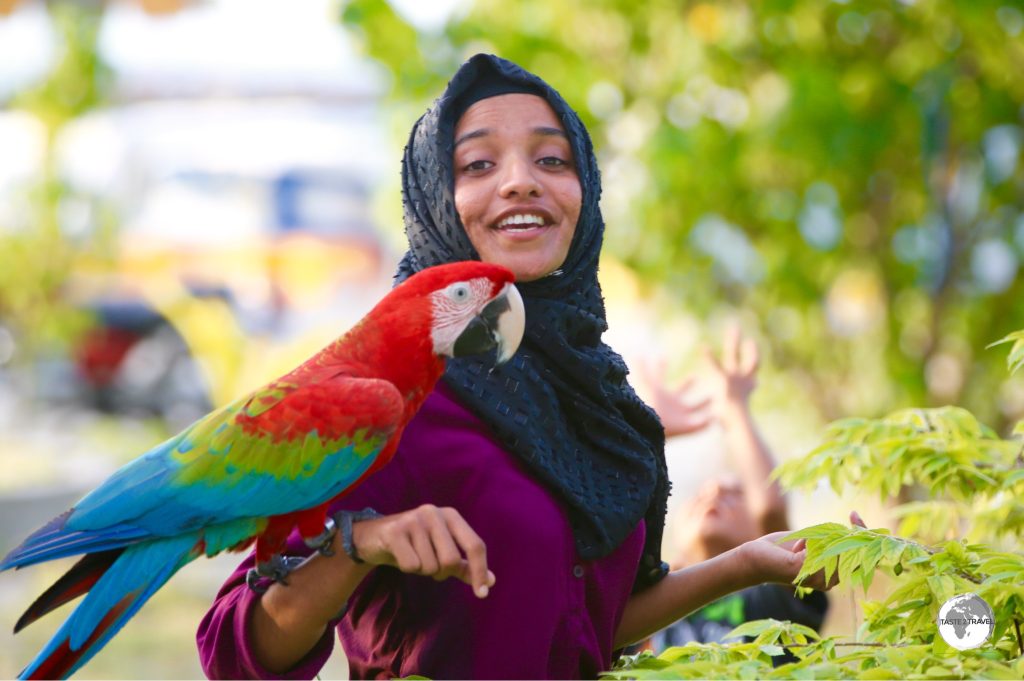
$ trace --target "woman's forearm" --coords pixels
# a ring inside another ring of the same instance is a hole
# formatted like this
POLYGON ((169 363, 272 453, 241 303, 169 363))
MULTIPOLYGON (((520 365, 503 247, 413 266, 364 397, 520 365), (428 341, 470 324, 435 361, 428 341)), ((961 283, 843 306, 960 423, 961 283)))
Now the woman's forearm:
POLYGON ((329 621, 336 617, 358 585, 374 566, 366 564, 356 564, 343 551, 339 537, 334 537, 334 556, 314 555, 288 575, 288 585, 274 583, 261 598, 252 611, 248 627, 253 653, 258 662, 270 671, 283 672, 291 668, 310 652, 323 635, 329 621))
POLYGON ((753 570, 743 564, 742 551, 737 547, 705 561, 671 572, 656 584, 632 596, 628 602, 616 633, 614 647, 619 648, 643 639, 690 613, 728 594, 751 585, 753 570))

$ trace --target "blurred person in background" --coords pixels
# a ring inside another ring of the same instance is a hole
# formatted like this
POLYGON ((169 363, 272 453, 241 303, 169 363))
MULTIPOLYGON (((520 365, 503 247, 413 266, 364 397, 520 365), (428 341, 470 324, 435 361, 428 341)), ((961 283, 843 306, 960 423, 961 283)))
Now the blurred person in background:
POLYGON ((310 557, 281 581, 247 585, 251 555, 223 586, 197 635, 205 673, 216 678, 313 678, 331 653, 336 629, 354 678, 395 678, 416 674, 436 678, 593 678, 613 664, 614 652, 732 591, 763 582, 791 582, 806 556, 801 543, 778 545, 779 534, 756 538, 710 559, 673 572, 660 559, 668 492, 663 425, 628 385, 624 361, 600 339, 606 324, 597 270, 604 226, 599 207, 600 179, 590 139, 579 117, 548 84, 511 63, 490 55, 476 55, 459 69, 442 95, 414 126, 403 163, 403 194, 409 251, 401 263, 398 278, 440 263, 477 258, 512 269, 526 306, 526 334, 515 358, 494 370, 483 357, 449 362, 444 378, 405 430, 394 459, 331 508, 340 528, 331 555, 315 554, 293 533, 286 553, 310 557))
MULTIPOLYGON (((727 331, 720 360, 710 350, 705 351, 706 368, 699 378, 691 378, 673 390, 667 387, 656 372, 648 368, 646 377, 652 391, 652 404, 664 423, 667 437, 698 432, 716 421, 722 429, 725 444, 732 457, 737 477, 706 480, 695 496, 683 502, 676 511, 674 537, 675 553, 670 563, 672 570, 698 564, 763 535, 789 530, 786 498, 777 481, 768 481, 776 462, 757 427, 750 408, 750 398, 756 386, 759 357, 757 345, 752 339, 742 337, 737 325, 727 331), (694 401, 690 393, 704 393, 704 398, 694 401)), ((801 600, 790 585, 765 583, 736 592, 706 606, 659 631, 631 651, 650 649, 658 653, 669 647, 690 643, 722 642, 732 629, 746 621, 769 618, 791 621, 820 630, 829 606, 825 593, 816 590, 801 600)), ((794 659, 788 654, 772 658, 776 664, 794 659)))

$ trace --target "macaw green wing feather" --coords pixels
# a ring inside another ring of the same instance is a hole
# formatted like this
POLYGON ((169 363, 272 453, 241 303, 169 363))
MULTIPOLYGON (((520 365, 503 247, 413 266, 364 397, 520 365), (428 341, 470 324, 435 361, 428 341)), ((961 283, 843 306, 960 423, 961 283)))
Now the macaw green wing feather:
POLYGON ((243 410, 246 415, 252 418, 256 418, 268 411, 297 390, 299 386, 294 383, 276 381, 252 393, 245 399, 243 410))
POLYGON ((307 385, 272 384, 208 415, 172 439, 130 463, 77 504, 67 523, 72 529, 95 530, 128 524, 156 535, 166 536, 232 520, 278 515, 314 507, 336 496, 360 478, 402 423, 406 403, 396 388, 387 381, 340 375, 307 385))

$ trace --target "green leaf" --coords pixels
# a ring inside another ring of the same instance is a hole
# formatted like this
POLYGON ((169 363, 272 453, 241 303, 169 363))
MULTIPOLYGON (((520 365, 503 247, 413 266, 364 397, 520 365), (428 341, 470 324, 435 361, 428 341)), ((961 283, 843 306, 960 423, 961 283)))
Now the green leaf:
POLYGON ((955 656, 958 651, 947 644, 942 636, 935 636, 932 645, 932 653, 941 657, 955 656))
POLYGON ((826 558, 837 555, 843 552, 851 549, 863 547, 872 542, 874 538, 870 536, 858 535, 848 536, 830 544, 820 555, 821 558, 826 558))
POLYGON ((945 575, 935 575, 927 577, 928 584, 937 602, 941 604, 956 594, 956 585, 952 577, 945 575))
POLYGON ((820 640, 820 634, 812 628, 795 622, 790 622, 788 628, 791 633, 801 635, 811 640, 820 640))
POLYGON ((966 553, 960 541, 956 540, 950 540, 944 546, 945 552, 951 556, 957 564, 961 564, 967 561, 966 553))
POLYGON ((849 530, 846 526, 832 522, 813 525, 791 533, 780 539, 776 543, 783 543, 801 538, 808 539, 819 539, 833 536, 837 533, 841 533, 845 535, 849 530))
POLYGON ((779 625, 779 621, 772 619, 762 619, 749 621, 742 624, 733 629, 722 638, 728 639, 737 638, 748 636, 755 637, 779 625))
POLYGON ((958 675, 946 668, 940 665, 935 665, 928 668, 926 672, 925 672, 927 676, 935 678, 956 678, 958 675))

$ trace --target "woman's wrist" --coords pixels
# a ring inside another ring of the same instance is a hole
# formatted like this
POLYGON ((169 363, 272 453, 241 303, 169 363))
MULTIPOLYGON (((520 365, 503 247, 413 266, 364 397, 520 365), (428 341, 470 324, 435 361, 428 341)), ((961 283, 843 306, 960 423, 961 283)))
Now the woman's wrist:
POLYGON ((727 574, 726 580, 731 591, 737 591, 761 582, 762 568, 758 563, 756 555, 751 555, 750 549, 745 549, 748 543, 730 549, 718 556, 726 562, 722 569, 727 574))
POLYGON ((792 553, 775 545, 768 546, 764 537, 746 542, 735 549, 738 555, 737 561, 739 573, 738 578, 740 584, 739 588, 745 588, 765 583, 789 583, 794 575, 789 574, 792 570, 791 561, 792 553))
POLYGON ((371 508, 367 507, 360 511, 353 511, 341 510, 334 514, 333 519, 337 528, 337 534, 344 552, 354 563, 361 564, 366 563, 358 552, 354 539, 354 524, 367 520, 379 519, 384 516, 371 508))

